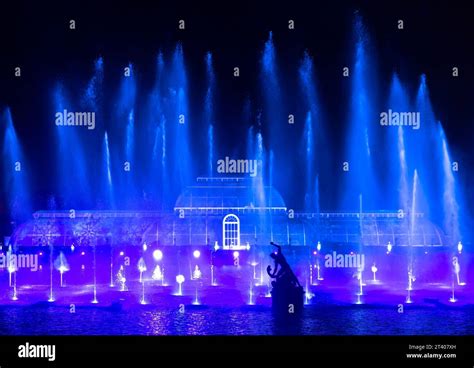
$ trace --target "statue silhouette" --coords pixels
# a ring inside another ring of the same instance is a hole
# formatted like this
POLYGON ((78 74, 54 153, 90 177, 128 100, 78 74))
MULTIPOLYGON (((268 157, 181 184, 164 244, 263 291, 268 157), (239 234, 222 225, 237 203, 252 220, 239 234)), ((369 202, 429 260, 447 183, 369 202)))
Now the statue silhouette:
POLYGON ((281 246, 280 246, 272 242, 270 244, 276 247, 278 251, 270 253, 270 257, 274 260, 274 266, 273 268, 269 265, 266 270, 270 278, 273 279, 272 284, 272 305, 275 310, 286 313, 294 313, 302 310, 304 291, 302 287, 283 254, 281 246))
POLYGON ((281 246, 280 246, 272 242, 270 243, 277 248, 277 252, 273 252, 269 255, 274 261, 274 266, 273 273, 270 264, 267 268, 267 272, 270 277, 274 279, 278 282, 287 282, 296 287, 301 287, 299 282, 288 263, 281 250, 281 246))

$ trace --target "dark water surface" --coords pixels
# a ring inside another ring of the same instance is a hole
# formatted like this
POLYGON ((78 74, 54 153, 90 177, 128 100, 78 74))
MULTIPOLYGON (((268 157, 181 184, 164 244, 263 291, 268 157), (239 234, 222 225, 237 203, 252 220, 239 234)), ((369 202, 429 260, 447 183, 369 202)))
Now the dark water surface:
POLYGON ((301 318, 283 319, 276 318, 268 307, 247 306, 238 308, 227 308, 196 306, 187 306, 183 313, 176 309, 150 307, 125 309, 78 307, 75 313, 70 313, 70 309, 66 307, 40 305, 42 306, 0 306, 0 334, 5 335, 183 335, 366 335, 464 335, 474 334, 474 314, 472 308, 454 309, 440 309, 434 308, 412 309, 399 313, 394 308, 367 308, 347 307, 319 308, 311 306, 306 307, 301 318))

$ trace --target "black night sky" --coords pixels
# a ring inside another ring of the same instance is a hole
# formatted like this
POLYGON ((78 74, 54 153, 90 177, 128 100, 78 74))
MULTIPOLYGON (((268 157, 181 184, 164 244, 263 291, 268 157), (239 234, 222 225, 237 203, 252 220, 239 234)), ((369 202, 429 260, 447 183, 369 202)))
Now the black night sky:
MULTIPOLYGON (((246 100, 258 95, 259 59, 265 42, 272 30, 282 75, 294 73, 305 50, 313 56, 321 103, 324 109, 330 142, 339 142, 344 133, 345 115, 339 101, 347 99, 349 85, 341 76, 341 68, 351 63, 353 38, 352 23, 355 11, 361 15, 371 38, 382 93, 380 98, 385 99, 392 74, 395 70, 408 88, 411 96, 415 95, 420 75, 426 74, 431 100, 436 117, 443 122, 453 159, 461 163, 466 188, 473 179, 474 158, 471 146, 474 117, 474 53, 474 6, 450 1, 391 1, 263 2, 248 1, 211 3, 166 1, 144 2, 77 3, 71 4, 15 1, 11 5, 2 4, 0 19, 0 107, 11 107, 16 130, 27 156, 36 158, 32 165, 38 179, 32 192, 40 208, 51 189, 49 173, 54 152, 47 114, 50 104, 52 82, 59 79, 81 88, 93 70, 93 61, 100 56, 107 62, 107 74, 119 73, 131 61, 138 72, 139 84, 146 89, 152 85, 157 52, 172 50, 179 41, 185 50, 190 90, 191 110, 197 110, 205 81, 204 55, 208 50, 213 53, 217 87, 216 105, 217 137, 234 153, 245 147, 246 128, 253 122, 242 122, 242 108, 246 100), (241 68, 241 77, 237 80, 231 76, 235 64, 241 68), (71 18, 78 22, 76 31, 66 30, 71 18), (178 19, 186 19, 186 31, 177 30, 178 19), (22 66, 22 78, 14 78, 14 67, 22 66), (295 20, 295 30, 288 31, 288 19, 295 20), (459 77, 452 78, 452 67, 459 67, 459 77), (404 19, 404 30, 397 30, 398 19, 404 19)), ((4 197, 0 209, 3 221, 8 217, 4 197)), ((465 194, 470 204, 474 199, 473 190, 465 194)), ((330 207, 332 195, 326 188, 327 199, 326 205, 330 207)), ((110 78, 110 85, 118 84, 118 78, 110 78)), ((331 150, 337 156, 339 149, 331 150)))

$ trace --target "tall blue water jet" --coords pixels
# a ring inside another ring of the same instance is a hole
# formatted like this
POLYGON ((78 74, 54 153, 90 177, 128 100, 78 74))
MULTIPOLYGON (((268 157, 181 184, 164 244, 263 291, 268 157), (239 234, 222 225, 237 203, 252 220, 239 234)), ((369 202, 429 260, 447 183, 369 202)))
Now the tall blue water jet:
POLYGON ((207 132, 208 146, 208 164, 207 166, 208 176, 211 177, 213 176, 213 166, 214 156, 214 127, 211 123, 210 125, 209 123, 207 132))
MULTIPOLYGON (((285 157, 284 152, 276 150, 277 147, 282 147, 285 134, 284 129, 288 126, 284 112, 284 103, 278 75, 278 70, 276 52, 272 32, 269 32, 268 40, 265 42, 261 60, 261 70, 260 77, 261 89, 263 100, 263 109, 262 114, 263 130, 270 132, 266 137, 267 146, 275 149, 275 157, 278 162, 284 161, 285 157)), ((274 178, 277 185, 279 181, 279 177, 284 178, 286 175, 285 165, 281 165, 282 169, 274 174, 279 176, 274 178)))
POLYGON ((103 154, 104 170, 106 175, 105 188, 105 198, 107 199, 107 203, 109 207, 114 208, 114 201, 115 203, 112 177, 111 162, 110 157, 110 153, 108 135, 105 131, 104 137, 103 150, 103 154))
MULTIPOLYGON (((87 85, 81 97, 80 105, 81 111, 94 113, 95 117, 95 124, 94 129, 102 128, 104 125, 104 116, 102 107, 103 105, 104 63, 102 57, 100 57, 94 61, 94 72, 87 85)), ((87 138, 88 143, 84 145, 84 155, 88 157, 92 157, 97 153, 93 151, 94 144, 89 143, 92 140, 96 141, 97 146, 101 144, 101 135, 90 134, 87 138)), ((102 190, 104 189, 99 187, 106 178, 106 177, 96 180, 91 180, 90 184, 92 185, 91 190, 92 193, 99 193, 103 195, 102 190)), ((91 160, 87 166, 88 171, 94 172, 95 171, 102 171, 102 162, 99 160, 91 160)), ((107 199, 106 195, 103 199, 107 199)))
POLYGON ((314 76, 314 70, 313 61, 310 55, 306 52, 305 52, 301 63, 299 69, 299 79, 303 93, 304 101, 306 108, 310 111, 314 118, 316 118, 320 112, 319 111, 319 98, 316 90, 314 76))
POLYGON ((133 163, 134 149, 134 124, 135 118, 134 107, 136 90, 136 86, 133 68, 131 64, 128 65, 130 76, 124 75, 124 81, 122 85, 122 97, 123 99, 121 105, 125 110, 125 113, 127 117, 126 129, 125 144, 125 160, 128 162, 133 163))
MULTIPOLYGON (((121 83, 115 112, 116 114, 115 119, 119 122, 117 128, 126 134, 120 134, 123 144, 119 144, 118 148, 117 163, 111 165, 118 168, 117 172, 122 175, 117 175, 116 190, 118 198, 127 198, 130 202, 134 199, 136 192, 134 177, 137 170, 134 160, 135 147, 134 142, 134 121, 135 119, 134 110, 136 95, 136 82, 134 69, 132 64, 129 64, 124 70, 121 83)), ((121 201, 121 205, 129 205, 125 201, 121 201)))
POLYGON ((151 189, 153 193, 157 193, 162 207, 165 206, 164 199, 168 192, 168 182, 166 172, 167 172, 166 165, 166 121, 164 115, 161 115, 159 123, 155 128, 154 136, 154 140, 152 152, 152 172, 149 178, 151 188, 159 188, 159 190, 151 189), (159 171, 159 175, 156 175, 155 171, 159 171))
POLYGON ((163 115, 160 124, 160 129, 162 138, 161 143, 162 143, 161 150, 161 161, 162 183, 162 202, 165 206, 165 198, 167 198, 167 194, 169 191, 168 186, 168 182, 166 174, 167 172, 167 164, 166 166, 167 158, 167 152, 166 147, 167 143, 166 136, 166 121, 163 115))
POLYGON ((215 78, 213 66, 212 54, 208 52, 205 59, 206 63, 207 83, 207 88, 204 107, 204 117, 205 123, 207 127, 208 151, 208 162, 207 166, 208 176, 213 177, 214 146, 214 100, 215 78))
POLYGON ((430 99, 426 78, 426 75, 421 75, 416 98, 416 108, 421 114, 420 127, 421 131, 426 130, 433 132, 430 129, 434 127, 436 122, 430 99))
MULTIPOLYGON (((263 139, 262 133, 252 125, 248 130, 247 137, 247 157, 252 160, 256 160, 257 164, 257 171, 255 176, 251 177, 251 185, 248 191, 249 201, 252 207, 264 207, 266 204, 265 181, 266 154, 263 139)), ((260 229, 264 229, 261 235, 262 237, 271 236, 271 229, 266 227, 268 226, 270 220, 265 212, 259 210, 259 214, 258 218, 260 229)), ((270 167, 269 171, 270 181, 273 181, 273 171, 270 167)), ((260 116, 256 125, 260 126, 260 116)), ((273 161, 273 155, 270 155, 270 161, 273 161)), ((262 239, 258 239, 259 241, 263 241, 262 239)))
POLYGON ((121 83, 120 88, 119 94, 117 102, 117 108, 116 110, 118 114, 128 118, 130 112, 133 108, 135 103, 136 93, 137 88, 136 83, 135 74, 133 65, 130 62, 124 70, 121 83))
POLYGON ((155 81, 151 91, 148 104, 149 112, 149 127, 148 127, 153 135, 153 146, 152 157, 155 163, 157 157, 159 163, 159 156, 158 151, 156 148, 157 128, 159 128, 160 122, 164 113, 164 101, 163 90, 165 89, 164 84, 164 79, 165 75, 163 54, 159 52, 156 62, 156 70, 155 81))
POLYGON ((129 112, 128 119, 128 120, 126 128, 126 142, 125 157, 128 162, 133 163, 134 149, 134 130, 135 122, 134 124, 135 118, 134 111, 133 109, 129 112))
MULTIPOLYGON (((409 249, 407 254, 408 258, 408 265, 407 269, 408 277, 408 290, 410 291, 412 287, 412 282, 414 279, 414 272, 413 268, 414 264, 414 259, 413 246, 418 244, 415 244, 415 234, 417 226, 417 218, 416 214, 418 210, 418 202, 417 204, 419 187, 418 174, 416 168, 413 175, 412 190, 411 206, 409 218, 409 229, 408 227, 409 235, 409 241, 408 243, 409 249)), ((410 299, 410 292, 407 298, 407 302, 411 302, 410 299)))
POLYGON ((161 147, 162 134, 160 125, 156 125, 154 135, 154 140, 152 152, 152 160, 154 163, 157 162, 161 164, 161 147))
MULTIPOLYGON (((59 195, 64 201, 64 205, 69 207, 72 206, 76 208, 81 207, 88 206, 91 194, 87 174, 87 168, 89 163, 84 153, 84 146, 81 142, 78 130, 85 128, 77 126, 71 126, 67 124, 59 124, 56 122, 55 129, 58 143, 57 148, 57 155, 58 163, 57 167, 59 179, 59 195)), ((65 87, 59 82, 55 88, 54 92, 52 122, 57 115, 76 111, 75 107, 66 96, 65 87)), ((83 134, 91 134, 87 128, 83 134)))
MULTIPOLYGON (((387 193, 391 193, 393 189, 393 183, 398 182, 398 209, 402 209, 404 213, 408 213, 409 200, 408 177, 408 170, 406 158, 405 135, 403 126, 385 126, 386 143, 389 168, 389 179, 387 185, 387 193)), ((388 105, 388 109, 397 112, 406 112, 410 111, 410 105, 408 95, 395 72, 392 77, 388 105)), ((392 208, 396 203, 391 203, 392 208)))
POLYGON ((313 176, 314 158, 313 152, 314 148, 313 127, 313 117, 316 113, 314 83, 312 79, 312 61, 308 53, 305 53, 304 57, 299 69, 299 77, 305 99, 305 106, 308 110, 306 115, 303 139, 303 145, 305 152, 304 158, 305 166, 305 189, 304 206, 305 210, 309 212, 314 211, 313 204, 313 176))
POLYGON ((378 121, 378 115, 374 111, 374 105, 373 92, 374 86, 370 77, 374 73, 368 53, 368 38, 361 20, 358 16, 355 21, 355 31, 357 39, 355 46, 354 64, 351 70, 351 96, 349 122, 349 130, 347 134, 347 155, 345 160, 345 178, 342 199, 342 207, 347 210, 353 210, 358 208, 358 197, 362 194, 365 208, 380 208, 378 192, 378 184, 375 179, 372 164, 370 141, 372 137, 370 126, 374 126, 374 121, 378 121))
POLYGON ((431 159, 426 160, 433 153, 433 148, 439 144, 438 135, 436 132, 436 121, 431 104, 425 75, 422 75, 416 98, 416 110, 420 115, 420 122, 419 129, 411 129, 409 144, 410 149, 409 166, 412 161, 412 166, 417 168, 419 177, 426 183, 429 183, 422 189, 427 199, 427 204, 426 213, 433 220, 437 222, 441 220, 440 215, 442 212, 442 205, 439 204, 439 198, 441 197, 442 189, 439 184, 441 171, 441 166, 435 166, 431 159))
POLYGON ((415 233, 416 227, 416 223, 417 201, 417 189, 419 184, 418 181, 418 174, 416 169, 415 168, 413 177, 412 194, 411 208, 410 225, 410 231, 412 238, 415 233))
POLYGON ((265 206, 265 191, 264 170, 266 161, 265 158, 265 150, 264 146, 262 132, 257 132, 255 142, 256 144, 255 155, 259 169, 254 179, 255 181, 254 188, 256 189, 257 197, 257 206, 261 207, 265 206))
POLYGON ((166 172, 166 156, 167 158, 166 151, 166 121, 164 117, 163 117, 160 124, 160 129, 162 133, 162 138, 161 157, 161 163, 163 172, 166 172))
POLYGON ((191 154, 189 134, 189 128, 191 121, 188 104, 188 86, 186 70, 182 45, 178 44, 173 54, 171 66, 171 72, 169 76, 170 94, 170 100, 172 101, 171 116, 170 114, 169 124, 174 136, 173 152, 171 153, 173 158, 173 169, 172 177, 174 181, 172 187, 175 191, 180 192, 185 186, 190 184, 193 177, 193 166, 191 158, 191 154))
POLYGON ((246 142, 246 153, 248 158, 251 159, 255 159, 255 133, 254 131, 255 129, 253 125, 248 128, 246 142))
POLYGON ((319 175, 316 175, 314 188, 315 194, 315 205, 316 213, 319 214, 320 212, 320 188, 319 179, 319 175))
MULTIPOLYGON (((143 137, 144 140, 152 139, 150 143, 152 148, 151 155, 150 166, 147 173, 145 186, 153 201, 158 201, 163 205, 163 190, 164 192, 163 178, 166 177, 162 163, 162 154, 164 130, 164 99, 163 95, 164 85, 164 63, 163 54, 160 52, 157 57, 155 82, 149 100, 149 116, 147 130, 149 133, 149 137, 143 137)), ((150 157, 147 151, 146 158, 150 157)))
POLYGON ((424 243, 423 239, 424 235, 423 232, 423 228, 419 226, 420 221, 418 216, 420 215, 426 217, 427 209, 428 205, 426 196, 424 192, 425 187, 419 175, 418 169, 415 169, 413 173, 412 186, 411 200, 411 204, 409 213, 407 217, 408 232, 410 235, 410 240, 409 244, 412 245, 420 245, 424 243), (414 242, 418 242, 417 244, 414 242))
POLYGON ((99 109, 102 96, 102 92, 104 76, 104 65, 102 57, 99 57, 94 63, 94 73, 92 77, 89 81, 83 95, 82 99, 82 103, 85 108, 89 108, 97 114, 99 109))
POLYGON ((138 169, 138 166, 135 160, 134 144, 134 140, 135 120, 134 109, 132 108, 128 115, 127 123, 126 127, 125 150, 125 160, 123 168, 126 176, 125 181, 125 186, 121 189, 128 194, 128 198, 133 200, 137 193, 135 192, 136 188, 135 178, 135 174, 138 169))
POLYGON ((264 185, 265 173, 264 171, 266 163, 266 154, 263 141, 263 137, 260 131, 253 126, 250 126, 247 133, 247 150, 246 148, 247 157, 251 160, 256 160, 257 164, 257 171, 255 176, 251 177, 251 181, 252 185, 249 189, 249 197, 251 198, 251 202, 255 207, 259 207, 265 205, 265 190, 264 185))
POLYGON ((441 142, 442 156, 442 162, 444 178, 443 183, 443 197, 444 229, 448 235, 450 235, 455 243, 461 241, 459 211, 458 196, 455 179, 453 173, 452 161, 451 161, 446 138, 442 125, 439 122, 438 127, 441 142))
MULTIPOLYGON (((246 149, 245 153, 247 158, 249 159, 253 159, 254 157, 254 129, 255 129, 253 125, 250 125, 247 130, 246 141, 246 149)), ((252 121, 251 106, 251 104, 249 98, 245 98, 242 114, 242 121, 247 122, 248 122, 252 121)))
MULTIPOLYGON (((266 101, 267 107, 277 107, 270 105, 276 102, 281 100, 281 94, 280 87, 277 75, 276 53, 273 41, 273 36, 271 31, 268 39, 265 43, 261 61, 262 73, 262 78, 264 97, 266 101)), ((270 116, 275 115, 273 109, 268 112, 270 116)))
MULTIPOLYGON (((255 138, 254 127, 250 126, 247 131, 246 146, 246 152, 247 158, 251 160, 255 159, 255 138)), ((254 196, 255 198, 255 193, 253 188, 255 184, 255 178, 252 178, 252 186, 248 188, 247 196, 250 198, 249 202, 255 205, 254 196)), ((245 115, 245 110, 244 113, 245 115)))
MULTIPOLYGON (((268 157, 268 176, 269 178, 268 183, 270 187, 273 187, 274 183, 274 175, 275 169, 274 171, 275 161, 274 154, 273 150, 270 150, 268 157)), ((269 201, 269 205, 272 206, 272 196, 270 195, 269 201)))
POLYGON ((306 116, 304 135, 304 144, 303 146, 305 150, 305 173, 306 175, 305 180, 306 184, 305 199, 305 210, 309 212, 314 211, 314 198, 313 177, 314 155, 313 151, 314 147, 313 132, 312 119, 312 115, 309 110, 306 116))
POLYGON ((9 215, 12 220, 17 221, 22 220, 31 214, 30 191, 28 184, 27 165, 23 152, 14 127, 10 109, 6 108, 2 115, 1 122, 5 129, 3 144, 3 174, 4 188, 8 203, 9 215))
POLYGON ((318 190, 315 186, 316 181, 320 180, 316 178, 320 170, 326 172, 329 160, 327 156, 323 157, 317 157, 317 152, 316 147, 327 147, 327 139, 321 123, 321 111, 319 97, 317 93, 313 61, 308 52, 305 52, 298 71, 299 77, 299 82, 302 90, 304 107, 307 112, 305 122, 305 126, 302 146, 305 148, 306 189, 305 198, 305 209, 311 212, 316 211, 319 205, 318 190))
POLYGON ((161 135, 162 135, 159 123, 154 127, 153 136, 153 142, 151 156, 151 166, 149 170, 149 174, 146 178, 146 186, 151 197, 154 202, 159 200, 161 204, 161 197, 160 193, 162 189, 161 182, 161 135))
POLYGON ((397 146, 399 154, 400 171, 399 180, 399 202, 400 208, 405 212, 407 212, 409 200, 408 189, 408 171, 406 159, 406 152, 405 145, 403 128, 398 126, 397 133, 397 146))

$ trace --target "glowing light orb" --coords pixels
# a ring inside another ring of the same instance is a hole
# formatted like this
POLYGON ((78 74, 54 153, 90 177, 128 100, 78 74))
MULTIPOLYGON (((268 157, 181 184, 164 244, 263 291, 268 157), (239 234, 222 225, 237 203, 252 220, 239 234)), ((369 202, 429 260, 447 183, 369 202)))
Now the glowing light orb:
POLYGON ((143 245, 143 251, 146 251, 147 249, 147 245, 145 242, 143 245))
POLYGON ((69 271, 69 268, 66 266, 62 265, 57 269, 62 273, 69 271))
POLYGON ((201 254, 199 250, 195 250, 193 253, 194 258, 196 258, 196 259, 200 257, 201 254))
POLYGON ((176 277, 176 281, 178 284, 182 284, 185 280, 185 277, 184 276, 180 274, 181 275, 177 275, 176 277))
POLYGON ((320 251, 321 249, 321 244, 318 240, 317 246, 317 250, 320 251))
POLYGON ((462 241, 459 241, 457 247, 458 252, 461 253, 463 248, 463 246, 461 242, 462 241))
POLYGON ((153 256, 156 261, 161 261, 163 257, 163 255, 162 251, 157 249, 153 252, 153 256))
POLYGON ((124 256, 124 252, 122 251, 118 254, 120 254, 120 256, 124 256))
POLYGON ((239 256, 239 252, 238 251, 234 251, 233 253, 233 257, 236 258, 240 257, 239 256))

